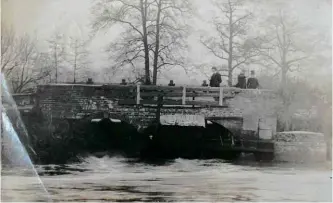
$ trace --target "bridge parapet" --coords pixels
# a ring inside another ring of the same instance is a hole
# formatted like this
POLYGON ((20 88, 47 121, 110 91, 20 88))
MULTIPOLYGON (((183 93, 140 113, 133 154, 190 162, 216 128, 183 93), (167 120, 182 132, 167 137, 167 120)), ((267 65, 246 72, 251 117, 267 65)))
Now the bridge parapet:
MULTIPOLYGON (((36 96, 43 113, 47 114, 55 118, 80 118, 86 114, 93 114, 99 112, 109 112, 111 117, 127 121, 136 126, 145 127, 156 118, 157 106, 160 102, 159 97, 163 97, 160 115, 171 115, 175 114, 194 115, 202 115, 206 117, 210 117, 219 118, 223 125, 232 125, 245 130, 257 130, 259 119, 270 118, 274 120, 277 107, 279 103, 279 98, 275 92, 267 90, 244 90, 236 88, 183 87, 147 86, 94 85, 54 84, 39 86, 36 96), (227 119, 229 118, 238 118, 236 119, 227 119), (213 97, 216 97, 215 101, 213 97)), ((276 125, 271 127, 276 128, 276 125)))

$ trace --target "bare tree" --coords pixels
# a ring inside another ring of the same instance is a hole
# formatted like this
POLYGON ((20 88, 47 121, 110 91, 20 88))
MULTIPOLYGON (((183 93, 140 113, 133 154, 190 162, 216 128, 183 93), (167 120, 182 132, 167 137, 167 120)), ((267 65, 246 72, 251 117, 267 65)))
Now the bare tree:
POLYGON ((52 39, 48 40, 49 46, 49 53, 51 61, 52 59, 54 75, 54 79, 53 81, 51 76, 51 82, 55 81, 53 82, 57 83, 59 78, 59 71, 62 66, 63 61, 64 63, 65 50, 64 45, 62 42, 62 35, 57 32, 55 32, 51 38, 52 39))
POLYGON ((41 54, 37 51, 36 42, 33 38, 27 35, 19 36, 15 35, 15 33, 12 29, 8 29, 4 26, 1 41, 1 46, 2 50, 1 57, 1 71, 4 73, 8 80, 12 90, 15 93, 21 93, 29 91, 33 87, 38 84, 50 74, 50 71, 44 66, 41 54))
POLYGON ((152 74, 153 84, 157 84, 157 75, 163 66, 173 66, 178 65, 182 66, 184 61, 182 54, 187 47, 185 41, 188 31, 188 26, 184 18, 191 10, 191 5, 188 0, 184 1, 178 0, 156 0, 144 1, 138 0, 129 2, 124 0, 112 1, 108 0, 98 4, 95 8, 96 17, 94 25, 95 30, 106 27, 108 23, 120 23, 127 26, 118 41, 111 43, 107 51, 112 53, 111 57, 116 59, 118 68, 129 66, 135 69, 140 68, 140 62, 144 62, 145 78, 145 83, 150 85, 150 77, 152 74), (100 12, 101 9, 112 8, 112 12, 106 11, 100 12), (153 66, 152 73, 150 67, 153 66), (116 10, 114 7, 117 3, 116 10))
POLYGON ((122 66, 125 64, 131 64, 132 62, 131 58, 126 58, 126 56, 124 60, 119 59, 124 57, 120 55, 131 55, 131 57, 136 59, 143 52, 144 61, 145 77, 145 83, 150 85, 150 74, 149 65, 150 67, 149 56, 148 31, 151 21, 149 17, 149 12, 151 5, 153 1, 151 0, 100 0, 95 3, 93 10, 95 17, 93 24, 93 28, 95 32, 101 29, 105 29, 115 24, 120 24, 126 26, 126 31, 122 33, 123 38, 120 43, 116 43, 115 46, 121 46, 121 44, 126 44, 132 46, 139 46, 142 42, 143 49, 139 48, 133 50, 126 47, 124 47, 124 50, 118 51, 124 53, 119 55, 120 57, 116 60, 121 64, 118 66, 122 66), (132 40, 128 40, 131 38, 132 40))
POLYGON ((40 59, 40 55, 37 51, 35 44, 32 40, 25 36, 21 43, 19 54, 16 61, 17 67, 11 71, 11 73, 7 75, 10 79, 13 93, 20 93, 28 91, 36 85, 50 74, 50 70, 45 68, 41 63, 40 59))
POLYGON ((228 85, 232 87, 232 81, 233 71, 238 68, 243 64, 250 63, 253 58, 258 55, 257 53, 252 45, 252 41, 250 37, 247 36, 248 24, 249 20, 251 20, 253 16, 252 12, 245 11, 244 6, 244 0, 233 0, 217 1, 217 0, 212 2, 218 10, 218 12, 224 15, 214 18, 213 23, 215 30, 217 34, 217 37, 201 37, 200 41, 212 54, 222 60, 227 61, 228 65, 228 85))
POLYGON ((17 58, 19 57, 19 48, 20 42, 17 38, 13 29, 5 26, 2 27, 1 40, 1 72, 2 72, 7 76, 18 66, 18 62, 17 58))
POLYGON ((46 84, 50 83, 51 80, 52 82, 53 63, 52 58, 49 54, 50 53, 41 52, 43 53, 40 53, 38 58, 36 66, 42 68, 46 71, 48 71, 48 73, 46 77, 42 78, 39 82, 39 84, 46 84))
POLYGON ((67 61, 71 64, 72 68, 73 76, 73 83, 76 83, 79 76, 83 69, 86 68, 89 63, 88 57, 89 53, 86 48, 88 42, 74 37, 70 37, 69 48, 69 50, 67 50, 66 57, 67 61))
POLYGON ((155 0, 155 25, 154 23, 155 28, 153 37, 154 39, 152 43, 153 59, 153 84, 156 85, 157 81, 157 74, 160 69, 165 66, 183 66, 184 58, 181 53, 182 52, 186 51, 187 48, 185 40, 188 33, 189 27, 186 21, 190 15, 193 11, 191 2, 187 0, 155 0))
POLYGON ((287 13, 280 9, 277 16, 272 16, 268 19, 266 27, 266 35, 260 39, 262 40, 260 47, 258 47, 260 51, 260 64, 266 67, 271 67, 277 70, 276 74, 280 74, 281 78, 281 83, 282 87, 286 87, 287 80, 287 76, 289 72, 300 71, 301 67, 301 62, 308 60, 313 56, 314 47, 318 40, 304 40, 305 33, 309 33, 310 30, 307 29, 299 23, 297 19, 287 14, 287 13), (309 41, 313 41, 310 44, 309 41))

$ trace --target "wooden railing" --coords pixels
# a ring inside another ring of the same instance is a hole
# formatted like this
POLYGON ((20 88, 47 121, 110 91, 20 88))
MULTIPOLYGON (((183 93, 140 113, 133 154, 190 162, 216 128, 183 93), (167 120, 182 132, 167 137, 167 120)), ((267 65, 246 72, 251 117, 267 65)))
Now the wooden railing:
POLYGON ((136 105, 149 104, 156 105, 160 104, 165 105, 180 105, 219 106, 224 106, 224 100, 230 98, 235 97, 233 96, 241 90, 237 88, 227 87, 194 87, 178 86, 174 87, 170 86, 161 86, 131 85, 104 85, 103 87, 111 91, 116 89, 122 91, 127 96, 120 97, 118 103, 124 105, 136 105))

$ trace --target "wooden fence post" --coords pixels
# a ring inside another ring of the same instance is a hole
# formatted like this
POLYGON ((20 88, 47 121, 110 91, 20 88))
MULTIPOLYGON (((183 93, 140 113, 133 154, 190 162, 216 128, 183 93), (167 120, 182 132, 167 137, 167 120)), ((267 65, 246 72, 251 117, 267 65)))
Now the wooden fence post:
POLYGON ((182 105, 185 105, 186 101, 186 88, 184 85, 182 95, 182 105))
POLYGON ((220 87, 219 100, 219 105, 222 106, 223 104, 223 87, 220 87))
POLYGON ((140 84, 137 84, 137 93, 136 97, 137 95, 136 100, 136 104, 139 105, 140 103, 140 84))

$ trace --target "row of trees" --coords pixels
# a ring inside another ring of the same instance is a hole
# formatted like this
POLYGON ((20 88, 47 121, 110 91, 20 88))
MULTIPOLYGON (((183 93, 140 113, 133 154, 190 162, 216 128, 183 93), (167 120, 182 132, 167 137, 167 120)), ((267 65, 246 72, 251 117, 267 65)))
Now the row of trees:
MULTIPOLYGON (((322 39, 317 36, 283 8, 276 9, 278 10, 267 18, 258 23, 259 16, 247 10, 252 1, 244 0, 212 0, 217 15, 211 21, 213 31, 206 32, 197 40, 208 51, 227 66, 228 85, 232 86, 232 79, 235 70, 251 64, 259 64, 272 72, 281 78, 281 84, 285 87, 289 72, 298 71, 308 63, 315 60, 323 52, 319 48, 324 46, 315 39, 322 39), (259 31, 254 33, 253 27, 259 31)), ((92 30, 95 34, 101 30, 107 30, 115 24, 121 24, 124 30, 115 41, 109 43, 105 50, 110 53, 111 59, 117 63, 109 69, 112 71, 130 67, 136 70, 144 70, 140 78, 147 84, 157 84, 158 74, 166 67, 178 66, 187 70, 189 64, 185 61, 188 49, 187 39, 192 31, 189 21, 197 16, 194 2, 190 0, 96 0, 92 8, 93 17, 92 30)), ((87 47, 88 41, 78 38, 67 38, 59 34, 54 34, 48 42, 48 49, 45 53, 37 50, 36 40, 28 36, 16 36, 12 29, 3 28, 1 40, 1 70, 11 81, 14 92, 22 92, 26 91, 35 84, 45 82, 59 82, 60 74, 71 73, 71 81, 76 83, 89 63, 87 47)))
MULTIPOLYGON (((234 70, 248 64, 258 64, 271 69, 281 78, 281 84, 286 85, 288 72, 299 71, 302 64, 314 57, 313 53, 319 43, 310 35, 311 29, 305 27, 293 16, 282 8, 278 9, 276 13, 258 24, 256 28, 263 31, 254 35, 249 32, 258 18, 255 14, 246 10, 250 2, 245 0, 212 0, 213 4, 217 11, 217 15, 211 20, 216 33, 207 33, 199 39, 203 46, 222 62, 227 62, 228 80, 228 85, 232 86, 232 79, 234 70), (308 35, 308 40, 304 36, 308 35)), ((135 69, 142 64, 144 71, 145 84, 150 84, 152 75, 152 84, 156 84, 158 72, 165 66, 176 66, 185 67, 185 59, 184 54, 188 48, 186 42, 191 27, 186 22, 195 15, 193 1, 181 0, 97 0, 93 8, 94 19, 93 26, 94 32, 104 29, 108 29, 115 24, 122 24, 125 29, 117 40, 109 45, 108 51, 112 52, 112 58, 117 62, 116 69, 129 65, 135 69)))
POLYGON ((66 38, 59 34, 54 34, 48 42, 48 49, 44 52, 39 51, 40 49, 37 44, 38 40, 28 35, 17 35, 12 28, 2 27, 1 44, 1 71, 8 80, 11 87, 12 92, 17 93, 21 93, 28 92, 38 84, 45 83, 58 83, 61 74, 70 74, 72 77, 71 81, 76 84, 78 77, 80 80, 85 68, 86 68, 89 63, 88 56, 89 53, 86 48, 87 42, 77 38, 69 37, 67 44, 65 41, 66 38))

